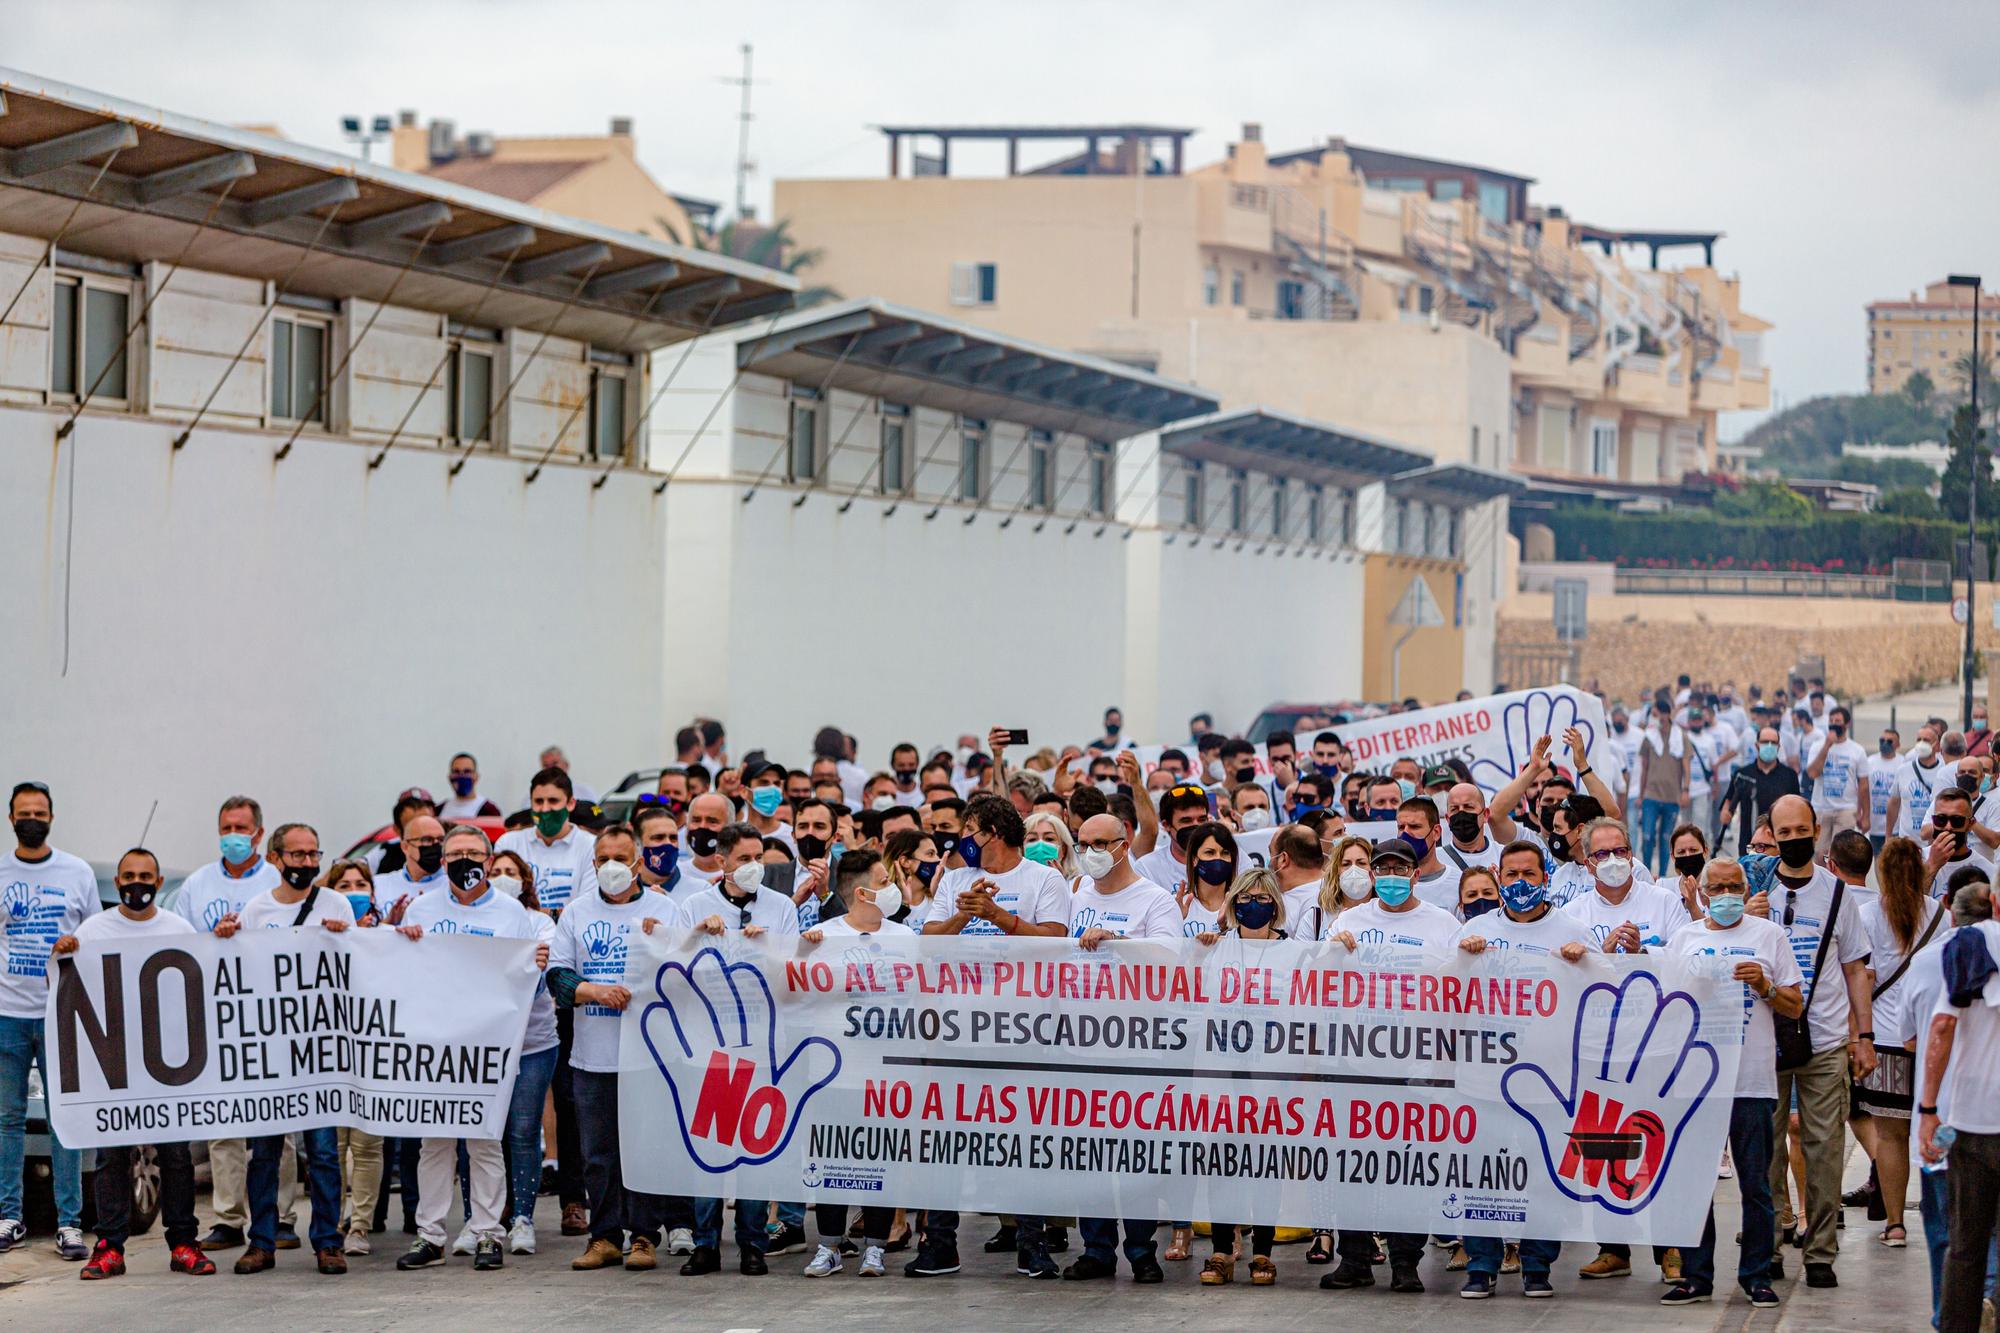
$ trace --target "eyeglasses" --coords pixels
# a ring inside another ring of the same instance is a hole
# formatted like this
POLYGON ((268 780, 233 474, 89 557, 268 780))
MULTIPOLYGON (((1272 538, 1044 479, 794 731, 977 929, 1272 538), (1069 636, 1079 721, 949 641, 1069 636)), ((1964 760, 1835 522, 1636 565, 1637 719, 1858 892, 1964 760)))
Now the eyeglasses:
POLYGON ((1588 853, 1588 859, 1595 863, 1601 863, 1615 857, 1630 857, 1632 849, 1628 846, 1621 846, 1612 848, 1596 850, 1588 853))

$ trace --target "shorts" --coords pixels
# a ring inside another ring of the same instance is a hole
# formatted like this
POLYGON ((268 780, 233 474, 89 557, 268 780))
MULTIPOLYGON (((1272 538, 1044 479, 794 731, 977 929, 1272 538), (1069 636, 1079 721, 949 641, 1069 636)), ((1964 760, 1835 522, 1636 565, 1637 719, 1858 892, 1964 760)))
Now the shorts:
POLYGON ((1873 1073, 1853 1084, 1853 1100, 1856 1111, 1879 1117, 1906 1121, 1910 1119, 1913 1105, 1914 1053, 1898 1048, 1878 1049, 1878 1063, 1873 1073))

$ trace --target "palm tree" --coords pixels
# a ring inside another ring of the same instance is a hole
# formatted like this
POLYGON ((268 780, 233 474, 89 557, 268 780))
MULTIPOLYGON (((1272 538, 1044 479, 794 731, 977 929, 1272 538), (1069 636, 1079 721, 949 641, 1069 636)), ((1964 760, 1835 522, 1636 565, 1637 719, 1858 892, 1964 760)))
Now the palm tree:
MULTIPOLYGON (((789 221, 782 219, 767 226, 748 217, 726 221, 717 232, 696 228, 693 237, 682 237, 666 219, 657 219, 669 237, 679 243, 721 254, 796 276, 815 266, 824 257, 823 249, 798 247, 789 232, 789 221)), ((802 308, 840 299, 838 291, 827 285, 802 286, 795 307, 802 308)))

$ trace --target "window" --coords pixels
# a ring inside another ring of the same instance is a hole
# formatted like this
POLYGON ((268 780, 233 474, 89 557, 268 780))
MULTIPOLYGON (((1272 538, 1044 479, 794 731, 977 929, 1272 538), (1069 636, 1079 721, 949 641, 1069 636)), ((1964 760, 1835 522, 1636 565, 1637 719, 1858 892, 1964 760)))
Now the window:
POLYGON ((600 459, 618 459, 624 456, 626 377, 622 371, 600 366, 593 369, 591 408, 591 454, 600 459))
POLYGON ((1286 517, 1287 485, 1285 477, 1273 478, 1271 494, 1271 514, 1270 535, 1276 539, 1283 540, 1286 535, 1286 517))
POLYGON ((981 500, 985 493, 985 461, 987 437, 985 423, 967 420, 962 426, 958 497, 961 501, 975 503, 981 500))
POLYGON ((1202 474, 1198 463, 1189 463, 1183 474, 1184 526, 1197 530, 1203 528, 1204 502, 1202 491, 1202 474))
POLYGON ((447 387, 450 437, 461 442, 490 441, 494 354, 489 348, 457 343, 447 363, 448 381, 447 387))
POLYGON ((1313 484, 1307 490, 1306 541, 1316 545, 1322 543, 1324 536, 1324 520, 1323 516, 1324 496, 1322 487, 1313 484))
POLYGON ((1242 470, 1238 469, 1231 472, 1229 498, 1229 530, 1233 533, 1242 533, 1246 526, 1246 508, 1247 474, 1242 470))
POLYGON ((1220 274, 1218 268, 1212 265, 1203 269, 1203 304, 1211 307, 1217 305, 1220 297, 1220 274))
POLYGON ((308 421, 324 427, 327 423, 327 363, 329 325, 325 322, 288 316, 273 318, 269 374, 271 395, 270 416, 280 421, 308 421))
POLYGON ((1233 270, 1231 274, 1230 289, 1230 305, 1241 307, 1244 303, 1245 287, 1244 273, 1240 270, 1233 270))
POLYGON ((787 457, 787 478, 792 482, 810 484, 817 475, 819 409, 818 394, 813 390, 800 386, 793 386, 787 457))
POLYGON ((1040 431, 1031 435, 1029 447, 1029 473, 1027 503, 1030 508, 1047 511, 1053 509, 1055 497, 1054 476, 1054 463, 1056 448, 1052 438, 1040 431))
POLYGON ((879 474, 881 492, 885 494, 902 494, 906 489, 906 439, 909 410, 906 406, 885 403, 882 408, 879 474))
POLYGON ((1108 516, 1110 512, 1113 486, 1113 460, 1112 445, 1094 440, 1089 446, 1089 508, 1092 513, 1102 516, 1108 516))
POLYGON ((953 262, 950 279, 950 300, 953 305, 980 306, 994 304, 997 298, 997 265, 990 262, 953 262))
POLYGON ((127 355, 130 289, 76 277, 58 276, 55 283, 51 338, 50 392, 97 401, 124 401, 129 397, 127 355))
POLYGON ((1591 473, 1596 476, 1615 477, 1618 472, 1618 427, 1616 423, 1598 421, 1591 424, 1591 473))

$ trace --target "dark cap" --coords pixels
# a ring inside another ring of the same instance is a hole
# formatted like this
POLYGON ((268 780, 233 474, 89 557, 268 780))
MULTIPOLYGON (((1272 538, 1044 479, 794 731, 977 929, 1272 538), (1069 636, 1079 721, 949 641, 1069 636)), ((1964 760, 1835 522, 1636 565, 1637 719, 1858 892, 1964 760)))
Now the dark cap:
POLYGON ((1380 840, 1374 844, 1371 855, 1371 863, 1392 857, 1404 861, 1412 866, 1416 865, 1417 859, 1408 843, 1399 836, 1380 840))
POLYGON ((1426 788, 1436 785, 1456 785, 1460 779, 1455 771, 1447 765, 1439 763, 1431 766, 1423 771, 1419 785, 1426 788))

